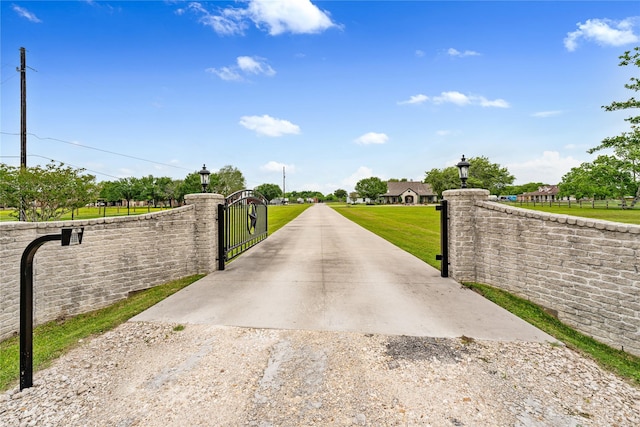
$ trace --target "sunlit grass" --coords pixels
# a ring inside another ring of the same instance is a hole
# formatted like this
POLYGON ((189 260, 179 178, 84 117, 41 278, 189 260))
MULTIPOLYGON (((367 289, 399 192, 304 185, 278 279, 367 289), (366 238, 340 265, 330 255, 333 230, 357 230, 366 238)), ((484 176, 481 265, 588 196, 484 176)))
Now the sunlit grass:
POLYGON ((440 269, 440 261, 436 261, 435 256, 440 253, 440 213, 432 206, 376 206, 354 205, 332 205, 334 209, 342 215, 397 246, 419 258, 430 265, 440 269))
POLYGON ((537 203, 536 205, 530 204, 511 203, 510 206, 521 207, 527 209, 559 214, 590 218, 625 223, 640 224, 640 205, 632 209, 621 209, 612 203, 610 209, 601 203, 592 208, 590 204, 583 204, 583 208, 574 202, 570 208, 566 204, 561 206, 537 203))
MULTIPOLYGON (((204 275, 193 275, 161 285, 133 294, 128 298, 105 308, 62 320, 52 321, 34 328, 33 335, 33 364, 34 372, 47 366, 58 357, 77 345, 78 341, 96 334, 100 334, 112 329, 169 296, 199 279, 204 275)), ((5 390, 14 384, 19 378, 19 337, 15 336, 0 343, 0 390, 5 390)))
POLYGON ((287 205, 268 205, 268 235, 272 234, 283 226, 303 212, 303 211, 312 206, 311 204, 291 204, 287 205))
MULTIPOLYGON (((334 205, 334 209, 353 221, 439 269, 440 262, 435 261, 435 254, 440 252, 439 221, 440 213, 432 207, 382 206, 356 206, 334 205)), ((539 306, 497 288, 481 284, 464 284, 478 291, 490 300, 583 354, 594 359, 604 368, 611 371, 640 385, 640 358, 605 345, 571 328, 547 313, 539 306)), ((611 215, 603 219, 613 220, 611 215)), ((589 211, 593 209, 584 209, 580 212, 589 211)))
POLYGON ((477 291, 485 297, 562 342, 571 348, 575 349, 599 362, 601 366, 623 377, 633 380, 636 384, 640 385, 640 358, 608 346, 597 341, 592 338, 577 331, 564 324, 559 320, 548 313, 541 307, 531 302, 494 287, 475 283, 468 283, 464 285, 477 291))

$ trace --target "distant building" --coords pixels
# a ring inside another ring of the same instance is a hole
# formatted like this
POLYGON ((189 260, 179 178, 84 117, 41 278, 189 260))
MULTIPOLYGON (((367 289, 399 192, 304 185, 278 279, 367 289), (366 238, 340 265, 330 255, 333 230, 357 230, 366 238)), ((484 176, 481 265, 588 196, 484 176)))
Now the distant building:
POLYGON ((518 196, 518 201, 527 202, 543 202, 554 201, 558 199, 557 193, 558 195, 559 190, 557 185, 547 185, 543 186, 539 186, 537 191, 524 193, 518 196))
POLYGON ((387 192, 380 196, 382 203, 387 204, 410 204, 408 205, 435 203, 437 202, 437 197, 430 184, 419 182, 409 181, 391 182, 387 182, 387 192))

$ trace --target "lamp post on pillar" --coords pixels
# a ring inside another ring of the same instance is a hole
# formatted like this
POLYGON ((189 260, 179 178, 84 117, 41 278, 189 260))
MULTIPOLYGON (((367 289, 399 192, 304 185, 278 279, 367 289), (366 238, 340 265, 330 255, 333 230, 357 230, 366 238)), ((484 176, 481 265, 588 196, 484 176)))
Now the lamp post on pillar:
POLYGON ((208 191, 206 191, 210 181, 210 171, 207 170, 205 164, 203 164, 203 168, 199 171, 201 182, 202 188, 202 192, 205 193, 208 191))
POLYGON ((467 188, 467 186, 466 182, 468 178, 469 174, 469 171, 470 163, 466 160, 464 155, 462 155, 461 161, 456 165, 459 169, 459 177, 461 181, 461 188, 467 188))

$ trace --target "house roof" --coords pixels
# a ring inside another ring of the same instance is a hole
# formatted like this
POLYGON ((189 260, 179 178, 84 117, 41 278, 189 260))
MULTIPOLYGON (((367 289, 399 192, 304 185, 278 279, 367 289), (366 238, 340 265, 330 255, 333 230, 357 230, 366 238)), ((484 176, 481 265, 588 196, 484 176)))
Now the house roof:
POLYGON ((409 189, 413 190, 417 195, 422 196, 434 196, 435 194, 430 184, 420 182, 408 181, 404 181, 400 182, 387 182, 387 192, 381 196, 389 196, 391 197, 400 195, 409 189))
POLYGON ((523 195, 526 196, 548 195, 556 195, 559 191, 559 189, 557 185, 548 185, 544 186, 538 187, 538 191, 524 193, 523 195))

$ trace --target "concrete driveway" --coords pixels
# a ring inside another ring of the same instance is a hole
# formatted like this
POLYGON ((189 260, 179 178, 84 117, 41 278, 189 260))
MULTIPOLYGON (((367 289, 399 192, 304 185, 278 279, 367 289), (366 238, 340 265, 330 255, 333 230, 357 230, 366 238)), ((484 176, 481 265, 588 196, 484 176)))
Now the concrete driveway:
POLYGON ((490 340, 557 341, 551 337, 451 279, 441 278, 438 270, 343 217, 328 206, 321 204, 312 207, 261 243, 229 264, 225 271, 216 271, 135 317, 131 321, 150 321, 266 328, 354 332, 451 338, 462 336, 490 340))

